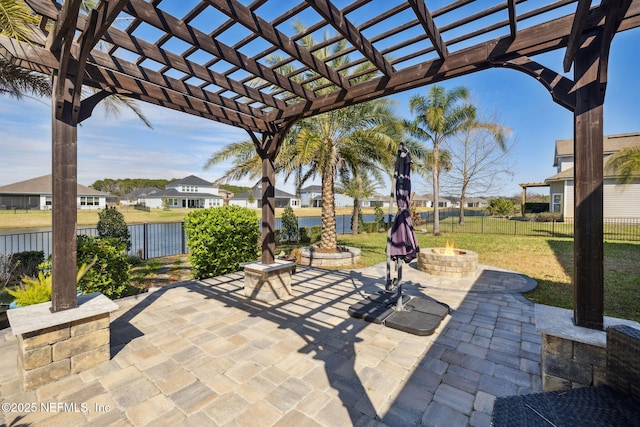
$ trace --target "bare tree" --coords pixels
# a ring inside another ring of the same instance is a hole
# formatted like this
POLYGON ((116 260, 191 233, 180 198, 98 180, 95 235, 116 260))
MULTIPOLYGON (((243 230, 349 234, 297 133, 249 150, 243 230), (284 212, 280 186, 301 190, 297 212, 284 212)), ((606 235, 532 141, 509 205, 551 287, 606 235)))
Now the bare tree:
MULTIPOLYGON (((498 189, 502 178, 513 175, 513 164, 510 154, 515 142, 502 137, 508 131, 507 127, 499 126, 501 131, 497 132, 498 124, 493 127, 480 127, 472 126, 445 141, 443 146, 449 154, 451 162, 451 168, 443 179, 443 187, 451 194, 459 194, 460 200, 459 224, 464 224, 464 207, 467 198, 481 195, 498 189)), ((487 123, 496 123, 496 120, 488 120, 487 123)))

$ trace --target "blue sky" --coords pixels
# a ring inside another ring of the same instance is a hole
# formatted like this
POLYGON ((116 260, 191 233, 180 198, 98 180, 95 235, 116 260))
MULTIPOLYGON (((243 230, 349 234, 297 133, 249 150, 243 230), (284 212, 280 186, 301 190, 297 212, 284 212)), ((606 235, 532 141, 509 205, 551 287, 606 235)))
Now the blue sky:
MULTIPOLYGON (((78 181, 86 186, 103 178, 181 178, 192 174, 211 181, 220 177, 231 165, 226 163, 208 170, 203 167, 212 153, 230 143, 246 139, 248 135, 242 130, 148 104, 139 103, 155 129, 148 129, 132 114, 123 110, 120 118, 107 118, 99 108, 78 129, 78 181)), ((510 196, 520 193, 519 183, 538 182, 554 174, 553 159, 555 140, 573 137, 573 119, 571 113, 553 102, 545 88, 532 78, 514 70, 496 69, 457 78, 440 84, 448 89, 464 85, 471 93, 475 104, 482 110, 497 114, 499 122, 512 130, 516 145, 512 154, 515 176, 504 178, 492 193, 510 196)), ((51 108, 48 100, 0 98, 0 147, 1 153, 0 186, 51 173, 51 108)), ((605 135, 640 131, 640 77, 640 30, 636 29, 617 34, 613 42, 609 68, 609 82, 606 95, 604 125, 605 135)), ((427 94, 428 86, 394 96, 397 114, 410 119, 408 100, 414 94, 427 94)), ((562 50, 535 59, 557 71, 562 69, 562 50)), ((277 187, 293 192, 293 184, 278 179, 277 187)), ((427 184, 418 181, 415 188, 418 193, 430 192, 427 184)), ((235 184, 254 185, 250 181, 244 180, 235 184)), ((380 192, 385 195, 389 189, 381 187, 380 192)))

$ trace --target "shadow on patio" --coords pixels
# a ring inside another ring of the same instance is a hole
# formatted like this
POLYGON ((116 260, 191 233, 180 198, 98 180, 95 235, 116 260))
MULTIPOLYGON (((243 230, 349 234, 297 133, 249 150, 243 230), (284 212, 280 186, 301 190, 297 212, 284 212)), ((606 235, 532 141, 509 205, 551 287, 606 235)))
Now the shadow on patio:
MULTIPOLYGON (((540 338, 533 325, 533 306, 517 293, 530 282, 519 274, 486 269, 475 279, 441 279, 405 266, 405 289, 411 294, 424 293, 450 305, 453 311, 432 336, 420 337, 348 317, 347 308, 367 294, 384 288, 384 269, 378 266, 356 271, 333 271, 299 267, 293 281, 294 296, 289 300, 270 305, 244 298, 241 272, 200 281, 189 281, 167 287, 142 297, 117 301, 121 307, 112 320, 112 359, 105 364, 41 388, 33 399, 98 401, 115 408, 110 414, 74 414, 76 422, 123 421, 135 425, 195 422, 222 425, 378 425, 489 425, 494 397, 540 390, 540 338)), ((1 387, 3 402, 26 398, 16 385, 17 378, 9 378, 9 385, 1 387)), ((62 420, 62 414, 28 414, 21 422, 62 420)), ((7 425, 18 419, 8 414, 4 414, 7 425)))

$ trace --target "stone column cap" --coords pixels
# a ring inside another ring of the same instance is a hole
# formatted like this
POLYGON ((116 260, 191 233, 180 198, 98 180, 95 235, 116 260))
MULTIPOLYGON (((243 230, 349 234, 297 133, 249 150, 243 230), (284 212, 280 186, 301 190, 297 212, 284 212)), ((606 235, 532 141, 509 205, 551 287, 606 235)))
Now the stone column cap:
POLYGON ((119 308, 117 304, 99 292, 78 296, 78 307, 53 313, 51 310, 52 305, 51 301, 43 303, 7 310, 7 316, 14 336, 48 328, 114 311, 119 308))
POLYGON ((297 264, 295 262, 278 259, 275 259, 273 264, 264 264, 260 261, 254 261, 240 264, 242 268, 254 271, 261 272, 266 272, 275 271, 293 267, 297 264))
POLYGON ((541 333, 578 342, 595 346, 606 347, 606 328, 617 325, 626 325, 640 330, 640 324, 635 321, 604 316, 604 326, 603 330, 597 330, 576 326, 573 321, 573 310, 540 304, 535 304, 535 318, 536 330, 541 333))

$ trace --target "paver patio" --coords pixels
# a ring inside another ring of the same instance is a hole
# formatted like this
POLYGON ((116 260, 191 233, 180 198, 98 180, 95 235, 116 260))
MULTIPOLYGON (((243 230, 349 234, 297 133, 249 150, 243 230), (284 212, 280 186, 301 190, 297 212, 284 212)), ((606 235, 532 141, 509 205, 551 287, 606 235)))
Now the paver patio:
POLYGON ((116 301, 121 309, 112 314, 111 361, 30 392, 21 392, 16 369, 17 343, 9 329, 0 332, 0 397, 4 405, 0 421, 8 425, 175 425, 374 426, 378 425, 489 426, 495 397, 541 391, 540 360, 541 341, 534 324, 534 307, 519 293, 536 285, 530 278, 486 266, 475 279, 449 279, 432 276, 404 266, 405 293, 428 295, 453 308, 433 336, 420 337, 349 317, 346 309, 365 295, 384 288, 384 264, 365 269, 338 271, 299 267, 294 277, 293 298, 271 305, 245 299, 243 292, 243 274, 237 273, 200 281, 186 281, 143 295, 116 301), (22 407, 29 403, 29 412, 15 412, 22 407))

